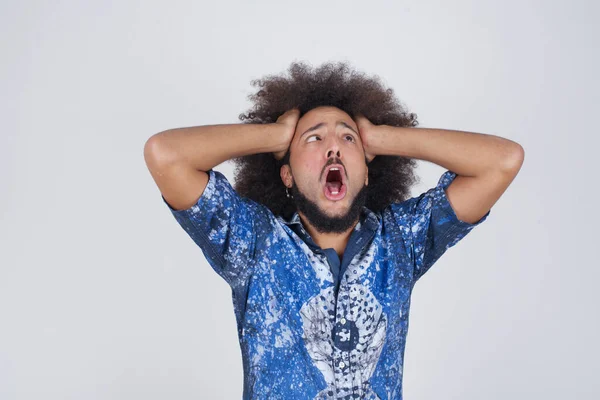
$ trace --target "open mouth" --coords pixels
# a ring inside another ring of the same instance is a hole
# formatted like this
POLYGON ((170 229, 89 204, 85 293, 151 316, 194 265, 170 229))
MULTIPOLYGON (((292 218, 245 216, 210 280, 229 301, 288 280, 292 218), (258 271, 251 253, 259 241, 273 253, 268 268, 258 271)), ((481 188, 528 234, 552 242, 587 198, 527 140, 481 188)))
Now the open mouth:
POLYGON ((324 195, 330 200, 335 201, 340 200, 345 197, 346 191, 346 185, 344 181, 341 168, 336 167, 332 167, 328 172, 326 178, 324 189, 324 195))

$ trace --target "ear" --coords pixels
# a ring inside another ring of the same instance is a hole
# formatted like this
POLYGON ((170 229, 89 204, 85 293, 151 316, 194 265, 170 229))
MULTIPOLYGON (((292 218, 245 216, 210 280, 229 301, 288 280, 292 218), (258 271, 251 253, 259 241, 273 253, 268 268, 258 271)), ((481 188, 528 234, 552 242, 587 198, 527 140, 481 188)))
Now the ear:
POLYGON ((288 164, 286 164, 281 166, 280 171, 280 176, 282 180, 282 181, 286 187, 291 187, 293 180, 292 176, 291 175, 290 169, 288 164))

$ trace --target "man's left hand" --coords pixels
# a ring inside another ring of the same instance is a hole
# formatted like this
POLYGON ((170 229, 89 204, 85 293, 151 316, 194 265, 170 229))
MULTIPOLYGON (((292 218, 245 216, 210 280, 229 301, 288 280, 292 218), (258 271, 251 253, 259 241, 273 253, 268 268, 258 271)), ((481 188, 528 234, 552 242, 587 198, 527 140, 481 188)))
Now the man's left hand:
POLYGON ((358 127, 366 157, 369 164, 375 157, 377 155, 373 152, 371 144, 373 142, 374 138, 375 131, 376 125, 374 125, 365 117, 362 114, 358 113, 354 119, 358 127))

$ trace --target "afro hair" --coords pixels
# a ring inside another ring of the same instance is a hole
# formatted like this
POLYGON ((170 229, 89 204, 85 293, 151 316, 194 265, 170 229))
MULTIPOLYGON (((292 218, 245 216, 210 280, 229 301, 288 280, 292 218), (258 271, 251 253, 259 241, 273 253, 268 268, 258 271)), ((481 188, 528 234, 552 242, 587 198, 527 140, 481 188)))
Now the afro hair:
MULTIPOLYGON (((408 112, 395 98, 393 89, 384 87, 377 76, 372 78, 351 69, 346 62, 326 63, 314 69, 303 62, 293 62, 289 68, 289 77, 269 75, 261 79, 251 81, 251 85, 260 87, 257 93, 247 96, 255 105, 245 113, 239 115, 239 119, 244 123, 257 124, 267 124, 274 123, 280 115, 297 106, 300 111, 300 118, 311 109, 322 106, 333 106, 345 112, 353 118, 360 113, 375 125, 384 125, 402 127, 414 127, 418 125, 416 114, 408 112)), ((280 177, 280 167, 289 163, 289 148, 286 154, 281 160, 276 160, 272 153, 262 153, 244 156, 232 159, 235 167, 235 180, 234 187, 240 196, 248 198, 264 205, 272 211, 274 215, 289 219, 297 209, 293 200, 286 196, 285 186, 280 177)), ((392 203, 406 200, 410 195, 410 188, 418 180, 414 173, 417 164, 415 159, 399 156, 377 155, 368 165, 369 184, 367 190, 366 207, 375 212, 379 212, 392 203)))

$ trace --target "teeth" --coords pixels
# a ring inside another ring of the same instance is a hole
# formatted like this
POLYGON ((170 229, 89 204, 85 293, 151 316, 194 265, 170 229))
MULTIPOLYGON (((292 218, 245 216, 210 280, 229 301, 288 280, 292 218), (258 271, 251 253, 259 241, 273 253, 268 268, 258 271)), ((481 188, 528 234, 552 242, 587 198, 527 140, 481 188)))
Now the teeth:
POLYGON ((332 194, 335 195, 339 193, 339 191, 331 191, 332 194))
POLYGON ((333 168, 331 168, 330 171, 336 171, 340 169, 336 167, 335 167, 333 168))

